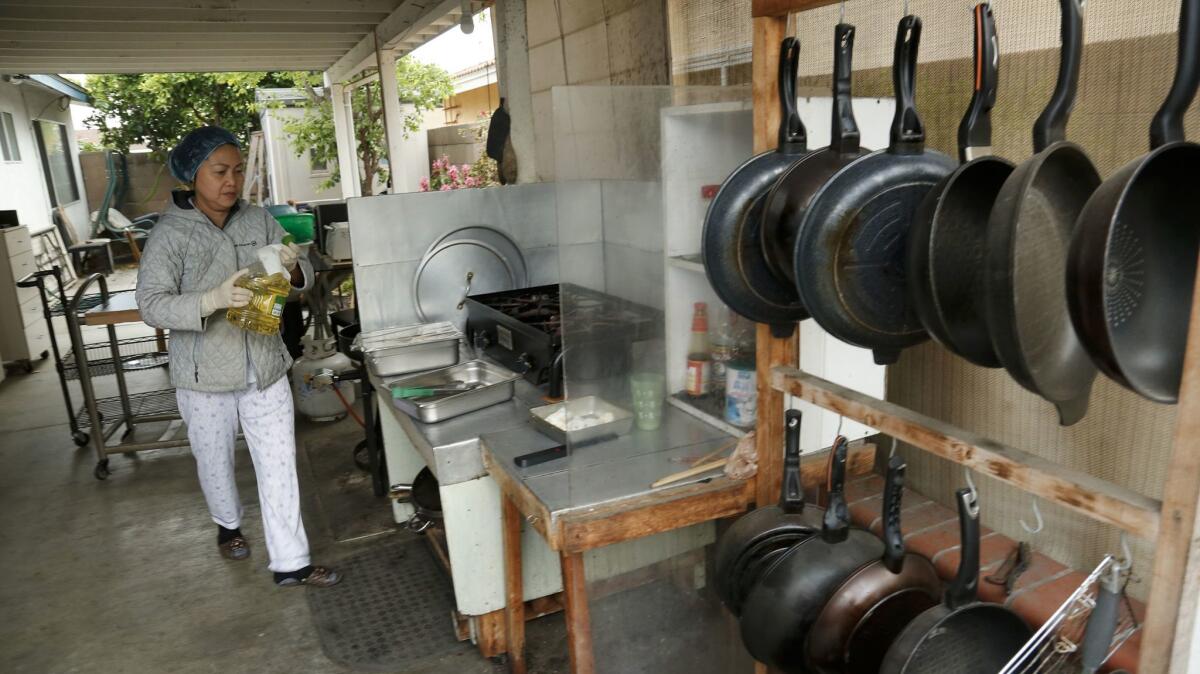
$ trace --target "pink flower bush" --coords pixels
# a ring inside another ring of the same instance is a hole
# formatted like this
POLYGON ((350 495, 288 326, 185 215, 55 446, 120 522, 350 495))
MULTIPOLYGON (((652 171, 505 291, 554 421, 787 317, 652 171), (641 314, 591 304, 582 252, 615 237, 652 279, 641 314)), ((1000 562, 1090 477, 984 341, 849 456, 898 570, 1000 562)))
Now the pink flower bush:
POLYGON ((434 191, 447 191, 459 189, 485 187, 491 184, 485 178, 478 175, 473 166, 469 164, 456 165, 451 163, 448 157, 444 155, 432 161, 430 174, 429 178, 421 178, 418 189, 423 192, 434 191))

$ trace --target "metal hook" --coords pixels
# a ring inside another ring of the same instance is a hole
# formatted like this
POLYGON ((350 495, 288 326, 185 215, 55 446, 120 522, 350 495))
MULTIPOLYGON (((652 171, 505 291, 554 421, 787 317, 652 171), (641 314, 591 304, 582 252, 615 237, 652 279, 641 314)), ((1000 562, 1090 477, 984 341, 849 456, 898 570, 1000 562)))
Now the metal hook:
POLYGON ((970 469, 964 467, 963 471, 966 483, 972 494, 972 498, 978 499, 978 491, 972 477, 970 469))
POLYGON ((904 8, 904 16, 908 16, 910 12, 909 11, 909 0, 904 0, 903 6, 904 8))
POLYGON ((1031 527, 1024 519, 1020 519, 1019 522, 1022 528, 1029 534, 1036 534, 1040 532, 1044 529, 1044 520, 1039 505, 1038 501, 1036 498, 1032 500, 1032 506, 1036 519, 1036 526, 1031 527))
POLYGON ((840 8, 839 23, 845 24, 846 8, 846 0, 842 0, 840 4, 840 8))
POLYGON ((893 436, 891 439, 891 444, 889 454, 889 461, 895 455, 897 444, 897 439, 893 436))
POLYGON ((843 424, 844 420, 844 416, 839 415, 839 420, 837 428, 835 434, 835 438, 842 435, 843 424))

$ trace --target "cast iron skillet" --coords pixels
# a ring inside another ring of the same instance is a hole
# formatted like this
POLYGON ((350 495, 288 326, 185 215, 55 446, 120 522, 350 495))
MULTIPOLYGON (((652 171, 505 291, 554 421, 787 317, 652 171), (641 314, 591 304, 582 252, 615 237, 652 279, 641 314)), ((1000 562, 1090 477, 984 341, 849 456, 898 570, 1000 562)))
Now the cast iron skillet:
POLYGON ((974 8, 975 38, 975 73, 973 98, 958 130, 959 152, 963 164, 925 195, 909 232, 907 269, 911 300, 921 323, 933 338, 952 352, 979 366, 995 368, 1000 366, 989 336, 983 306, 983 263, 989 215, 997 194, 1014 168, 1010 161, 991 155, 992 134, 990 112, 995 102, 998 79, 998 49, 994 18, 989 4, 981 3, 974 8))
POLYGON ((841 22, 835 27, 832 123, 830 146, 807 155, 786 170, 767 193, 762 216, 762 252, 770 270, 776 277, 786 280, 794 290, 795 274, 792 260, 797 230, 812 197, 825 182, 840 169, 867 153, 860 148, 860 135, 853 112, 851 82, 855 27, 841 22))
POLYGON ((793 332, 795 322, 807 317, 792 285, 782 282, 767 271, 758 242, 760 217, 747 217, 748 212, 784 170, 807 153, 806 133, 796 107, 795 86, 800 47, 796 38, 788 37, 781 43, 778 82, 782 113, 778 149, 756 155, 737 168, 726 178, 707 210, 701 241, 701 253, 709 283, 719 297, 730 309, 753 321, 772 324, 776 333, 784 336, 793 332))
POLYGON ((959 489, 956 495, 960 520, 961 540, 961 559, 956 577, 946 591, 943 603, 925 611, 912 620, 891 643, 880 669, 880 674, 997 674, 1033 634, 1020 616, 1000 604, 976 602, 979 568, 979 549, 980 539, 978 502, 972 489, 959 489))
POLYGON ((1062 425, 1073 425, 1085 415, 1096 370, 1071 325, 1064 282, 1069 241, 1079 213, 1101 179, 1085 152, 1077 145, 1065 141, 1067 121, 1075 98, 1083 40, 1080 0, 1062 0, 1062 49, 1056 89, 1034 126, 1034 156, 1019 165, 1005 181, 990 213, 985 263, 985 292, 987 324, 992 343, 1001 364, 1019 384, 1056 405, 1062 425))
POLYGON ((1200 240, 1200 145, 1184 142, 1183 119, 1200 83, 1200 0, 1183 0, 1180 18, 1177 72, 1167 98, 1150 124, 1151 153, 1130 163, 1108 179, 1092 195, 1077 220, 1068 256, 1067 291, 1072 321, 1096 365, 1116 381, 1154 402, 1177 403, 1200 240))
POLYGON ((896 107, 889 148, 856 159, 839 170, 814 193, 798 229, 793 264, 802 303, 824 330, 845 342, 874 350, 876 363, 894 363, 901 349, 924 340, 926 335, 908 301, 905 267, 908 229, 920 201, 929 190, 956 167, 952 159, 938 152, 925 151, 923 126, 915 108, 915 74, 921 26, 920 18, 910 15, 899 20, 893 68, 896 107))
POLYGON ((805 647, 808 631, 831 592, 852 572, 882 555, 885 547, 878 537, 863 529, 850 527, 843 491, 846 457, 846 442, 835 443, 831 464, 829 496, 820 534, 812 536, 791 547, 762 572, 745 599, 740 622, 740 630, 744 645, 755 659, 788 673, 805 671, 806 659, 805 647))
POLYGON ((934 566, 926 557, 905 551, 900 525, 900 514, 906 464, 900 456, 890 458, 883 498, 883 556, 862 566, 841 582, 825 602, 808 633, 806 649, 810 671, 826 674, 876 674, 892 638, 914 617, 937 604, 941 583, 934 566))
POLYGON ((786 414, 785 433, 785 457, 780 504, 757 509, 741 517, 724 532, 717 544, 714 559, 714 589, 718 596, 734 615, 740 615, 745 593, 764 560, 772 558, 792 545, 818 532, 821 526, 821 509, 805 507, 800 471, 800 436, 801 414, 798 410, 788 410, 786 414))

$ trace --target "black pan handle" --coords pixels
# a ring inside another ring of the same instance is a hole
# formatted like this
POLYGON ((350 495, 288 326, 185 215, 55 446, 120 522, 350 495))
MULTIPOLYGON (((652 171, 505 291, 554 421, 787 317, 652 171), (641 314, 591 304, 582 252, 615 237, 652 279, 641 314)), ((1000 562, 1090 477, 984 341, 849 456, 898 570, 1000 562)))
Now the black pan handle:
POLYGON ((778 137, 778 151, 788 153, 803 153, 807 148, 806 130, 800 117, 796 103, 796 79, 798 72, 800 48, 800 42, 795 37, 786 37, 781 44, 778 75, 778 83, 781 111, 781 119, 778 137))
POLYGON ((780 507, 786 513, 801 513, 804 508, 804 499, 800 467, 801 454, 800 445, 801 415, 800 410, 788 409, 785 415, 785 454, 780 507))
POLYGON ((829 543, 838 543, 843 541, 849 536, 849 516, 844 494, 845 471, 848 452, 848 441, 844 436, 837 436, 831 451, 828 478, 829 495, 822 523, 822 538, 829 543))
POLYGON ((1176 75, 1166 99, 1152 121, 1150 129, 1150 144, 1152 150, 1165 144, 1184 140, 1184 116, 1196 93, 1200 78, 1200 0, 1183 0, 1180 15, 1176 75))
POLYGON ((979 510, 976 493, 971 488, 964 488, 956 491, 960 524, 961 556, 956 576, 946 591, 945 604, 953 610, 976 601, 979 570, 979 551, 980 543, 979 510))
POLYGON ((980 3, 974 9, 974 42, 975 50, 974 63, 975 67, 974 92, 967 112, 960 124, 958 131, 960 159, 964 163, 976 157, 991 153, 992 137, 991 111, 996 101, 998 81, 998 40, 992 8, 989 3, 980 3))
POLYGON ((857 154, 860 149, 860 134, 854 114, 852 100, 852 58, 856 28, 851 24, 839 23, 835 28, 832 128, 831 137, 831 148, 841 154, 857 154))
POLYGON ((1053 143, 1065 140, 1068 120, 1075 103, 1083 43, 1083 24, 1081 0, 1061 0, 1061 51, 1059 69, 1056 87, 1049 102, 1034 124, 1033 139, 1035 153, 1039 153, 1053 143))
POLYGON ((889 151, 895 154, 919 154, 923 151, 925 137, 923 124, 917 112, 915 104, 915 83, 918 53, 922 22, 919 17, 911 14, 902 18, 898 25, 893 64, 893 84, 896 101, 895 113, 892 125, 889 151))
POLYGON ((882 537, 884 545, 883 563, 888 570, 897 574, 901 571, 905 555, 905 549, 900 520, 901 504, 905 480, 906 461, 901 456, 892 456, 889 461, 883 496, 883 524, 882 537))

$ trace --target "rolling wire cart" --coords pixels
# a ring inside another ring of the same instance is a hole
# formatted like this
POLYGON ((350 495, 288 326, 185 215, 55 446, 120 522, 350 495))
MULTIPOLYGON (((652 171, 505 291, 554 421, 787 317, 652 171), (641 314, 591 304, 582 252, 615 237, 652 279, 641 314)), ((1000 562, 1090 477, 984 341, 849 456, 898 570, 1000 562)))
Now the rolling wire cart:
POLYGON ((22 287, 37 287, 43 306, 44 317, 50 327, 50 340, 73 441, 81 448, 90 443, 95 447, 97 462, 93 475, 102 480, 109 476, 108 455, 187 445, 187 439, 108 445, 108 441, 118 428, 125 426, 122 438, 129 437, 138 422, 167 421, 180 419, 173 388, 130 394, 126 382, 126 373, 160 368, 167 364, 166 337, 161 331, 157 335, 118 339, 115 325, 118 321, 106 322, 107 340, 90 344, 84 341, 81 325, 85 312, 131 291, 109 293, 106 278, 99 274, 92 274, 83 280, 73 295, 68 298, 63 287, 59 267, 29 274, 17 283, 22 287), (94 377, 115 376, 119 395, 97 399, 94 377), (60 348, 53 327, 54 316, 63 316, 67 323, 70 339, 69 349, 60 348), (83 404, 76 408, 69 383, 78 379, 83 404), (99 292, 87 292, 97 283, 99 292), (47 280, 52 278, 55 286, 49 289, 47 280))

